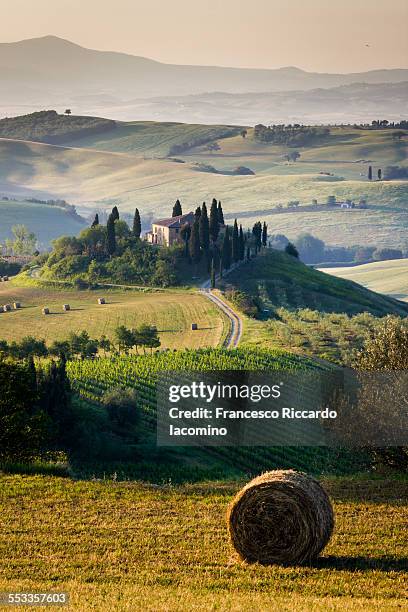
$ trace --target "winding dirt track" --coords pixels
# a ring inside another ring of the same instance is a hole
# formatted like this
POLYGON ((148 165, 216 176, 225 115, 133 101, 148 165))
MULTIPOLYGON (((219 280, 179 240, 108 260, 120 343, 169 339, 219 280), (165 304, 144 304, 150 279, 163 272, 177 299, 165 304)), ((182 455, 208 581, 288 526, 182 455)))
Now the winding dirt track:
POLYGON ((208 280, 201 288, 201 292, 219 308, 228 318, 230 322, 230 329, 227 336, 224 341, 223 346, 227 348, 235 348, 238 346, 242 333, 243 326, 242 321, 238 313, 234 310, 221 298, 217 295, 213 293, 207 285, 210 285, 208 280))

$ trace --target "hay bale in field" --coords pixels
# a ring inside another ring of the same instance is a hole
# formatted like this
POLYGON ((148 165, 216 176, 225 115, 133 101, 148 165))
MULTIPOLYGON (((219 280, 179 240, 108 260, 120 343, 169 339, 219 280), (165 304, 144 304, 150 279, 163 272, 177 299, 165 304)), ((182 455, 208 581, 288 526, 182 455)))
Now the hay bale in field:
POLYGON ((229 531, 233 546, 243 561, 267 564, 295 565, 311 561, 316 558, 329 541, 334 527, 334 516, 332 506, 328 496, 317 480, 303 473, 292 470, 278 470, 264 473, 251 481, 239 491, 229 506, 227 518, 229 531))
POLYGON ((3 276, 2 279, 3 282, 9 281, 9 277, 7 276, 3 276))
POLYGON ((16 310, 21 308, 21 303, 19 302, 15 302, 13 305, 14 309, 16 310))
POLYGON ((70 305, 68 304, 63 304, 63 311, 70 311, 70 305))
POLYGON ((6 312, 8 312, 12 310, 11 305, 9 304, 5 304, 3 307, 3 311, 6 312))
POLYGON ((98 303, 99 305, 103 305, 107 303, 106 302, 105 298, 98 298, 98 303))
POLYGON ((191 326, 191 330, 198 330, 198 324, 196 323, 192 323, 191 326))
POLYGON ((42 314, 45 315, 49 315, 50 313, 50 311, 48 307, 44 307, 42 310, 42 314))

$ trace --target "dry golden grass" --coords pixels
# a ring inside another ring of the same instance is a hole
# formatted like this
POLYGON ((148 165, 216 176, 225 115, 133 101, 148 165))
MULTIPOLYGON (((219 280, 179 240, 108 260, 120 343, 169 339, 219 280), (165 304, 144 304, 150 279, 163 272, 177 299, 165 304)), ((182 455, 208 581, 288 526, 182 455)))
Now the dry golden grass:
POLYGON ((290 567, 247 565, 238 561, 230 545, 225 524, 225 508, 241 483, 213 483, 167 487, 148 486, 136 483, 89 482, 42 476, 4 476, 0 479, 2 530, 0 557, 0 589, 68 590, 76 610, 321 610, 400 610, 406 602, 408 570, 406 525, 408 518, 407 498, 408 480, 355 478, 326 479, 324 483, 332 497, 337 520, 335 533, 321 559, 314 566, 290 567))
POLYGON ((99 338, 103 333, 113 340, 115 327, 122 324, 128 327, 136 327, 142 323, 157 325, 163 348, 197 348, 218 345, 226 332, 227 326, 226 318, 210 301, 197 293, 185 291, 165 291, 144 293, 136 291, 89 291, 59 290, 31 287, 19 287, 9 283, 0 283, 0 305, 17 301, 22 303, 22 310, 0 314, 0 339, 19 340, 24 336, 31 335, 51 343, 55 340, 66 338, 69 332, 85 330, 93 337, 99 338), (102 306, 97 305, 97 298, 101 295, 107 298, 107 304, 102 306), (48 317, 41 314, 41 310, 43 306, 49 306, 51 313, 48 317), (191 322, 197 322, 199 327, 198 331, 191 331, 191 322), (67 302, 71 307, 70 312, 63 312, 62 307, 67 302))

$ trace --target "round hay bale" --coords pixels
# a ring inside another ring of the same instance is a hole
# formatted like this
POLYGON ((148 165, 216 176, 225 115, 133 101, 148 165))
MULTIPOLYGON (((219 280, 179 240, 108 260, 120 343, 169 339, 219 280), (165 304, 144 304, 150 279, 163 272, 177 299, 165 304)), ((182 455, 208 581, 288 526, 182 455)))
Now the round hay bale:
POLYGON ((229 506, 227 518, 229 531, 232 543, 242 560, 249 562, 258 562, 264 565, 276 564, 287 565, 296 565, 315 560, 331 538, 334 525, 334 513, 328 496, 318 481, 304 473, 288 470, 278 470, 265 473, 252 480, 242 489, 237 494, 229 506))
POLYGON ((3 311, 6 312, 10 312, 12 309, 10 304, 5 304, 3 307, 3 311))
POLYGON ((67 312, 70 311, 70 305, 68 304, 63 304, 63 311, 67 312))
POLYGON ((105 298, 98 298, 98 303, 99 305, 103 305, 107 303, 106 302, 105 298))
POLYGON ((48 307, 44 307, 42 310, 42 314, 45 315, 49 315, 50 313, 50 311, 48 307))
POLYGON ((21 303, 19 302, 15 302, 13 305, 14 309, 16 310, 21 308, 21 303))

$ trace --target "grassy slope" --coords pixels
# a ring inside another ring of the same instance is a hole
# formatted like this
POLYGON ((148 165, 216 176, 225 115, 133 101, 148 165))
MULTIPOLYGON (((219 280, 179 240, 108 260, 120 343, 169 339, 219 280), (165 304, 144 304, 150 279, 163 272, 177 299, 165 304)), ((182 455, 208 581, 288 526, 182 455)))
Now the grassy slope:
POLYGON ((370 312, 378 316, 389 314, 408 315, 408 306, 403 303, 389 297, 377 294, 355 283, 329 275, 309 267, 292 257, 278 251, 270 250, 264 254, 244 264, 226 278, 226 284, 236 287, 261 300, 263 308, 269 309, 270 314, 265 313, 265 318, 273 315, 273 311, 278 307, 283 307, 291 309, 304 308, 309 308, 324 312, 332 312, 354 314, 361 312, 370 312))
POLYGON ((47 247, 53 239, 65 234, 77 235, 86 225, 70 215, 62 208, 40 204, 31 203, 23 201, 6 201, 0 200, 0 215, 1 219, 0 230, 0 242, 6 239, 12 237, 12 226, 19 224, 23 224, 27 226, 30 231, 35 233, 41 245, 47 247))
POLYGON ((382 261, 357 266, 322 269, 326 273, 349 280, 357 282, 371 290, 389 295, 400 300, 408 301, 408 259, 402 259, 398 260, 382 261))
POLYGON ((195 207, 197 201, 209 200, 214 196, 222 199, 225 211, 231 216, 237 215, 248 226, 260 217, 266 219, 271 233, 282 232, 292 237, 303 231, 310 231, 333 244, 371 243, 380 246, 395 246, 404 243, 408 220, 405 204, 408 186, 406 181, 379 182, 366 180, 368 160, 374 165, 374 170, 392 163, 405 164, 407 144, 393 141, 391 131, 362 132, 351 128, 338 128, 328 140, 315 147, 301 149, 302 156, 300 162, 288 165, 282 161, 282 154, 287 148, 258 144, 251 138, 234 137, 218 140, 222 150, 211 155, 201 147, 191 150, 188 155, 177 155, 188 163, 182 164, 157 159, 141 160, 142 156, 150 157, 165 154, 168 145, 181 142, 201 129, 209 130, 208 126, 186 126, 179 124, 136 123, 122 126, 101 138, 81 139, 82 144, 112 150, 116 154, 80 149, 70 149, 29 143, 0 140, 0 187, 13 192, 19 187, 50 195, 58 195, 83 206, 119 204, 122 210, 133 211, 137 205, 144 215, 151 213, 159 216, 167 213, 178 196, 187 210, 195 207), (322 202, 332 193, 340 199, 367 197, 370 206, 368 210, 317 212, 302 212, 274 214, 272 210, 276 205, 294 199, 309 204, 314 197, 322 202), (232 168, 238 165, 246 165, 257 171, 255 176, 227 176, 196 172, 191 164, 198 161, 209 163, 218 168, 232 168), (321 171, 334 173, 335 177, 320 175, 321 171))
POLYGON ((0 287, 0 304, 18 301, 22 303, 23 309, 0 315, 0 338, 10 340, 18 340, 29 334, 45 339, 49 342, 66 337, 70 331, 87 330, 91 337, 100 337, 103 333, 113 340, 115 327, 121 324, 131 327, 137 326, 142 323, 155 324, 158 328, 163 348, 198 348, 204 346, 216 346, 224 336, 226 325, 223 315, 208 300, 197 294, 178 292, 141 293, 133 291, 124 292, 116 291, 101 292, 43 289, 32 287, 19 287, 9 283, 2 283, 0 287), (106 296, 108 303, 104 306, 97 306, 97 298, 100 294, 106 296), (48 316, 41 315, 41 309, 44 305, 50 307, 52 315, 48 316), (63 314, 63 303, 70 303, 72 310, 63 314), (198 322, 199 330, 191 332, 191 322, 198 322))
POLYGON ((127 483, 73 481, 54 477, 3 476, 0 480, 3 537, 1 541, 0 587, 2 591, 21 590, 68 590, 76 610, 104 609, 127 610, 254 610, 258 611, 287 610, 293 612, 308 610, 389 610, 403 608, 407 582, 406 533, 408 488, 406 480, 325 479, 324 483, 333 499, 336 516, 336 531, 321 559, 312 567, 249 566, 238 562, 228 540, 224 520, 227 504, 241 483, 209 483, 196 485, 153 487, 127 483))
POLYGON ((150 121, 144 122, 118 122, 116 129, 103 134, 99 134, 64 142, 68 146, 79 147, 107 151, 136 154, 148 157, 164 157, 169 155, 171 147, 199 139, 215 140, 226 131, 226 126, 212 126, 167 122, 169 123, 161 123, 150 121))

